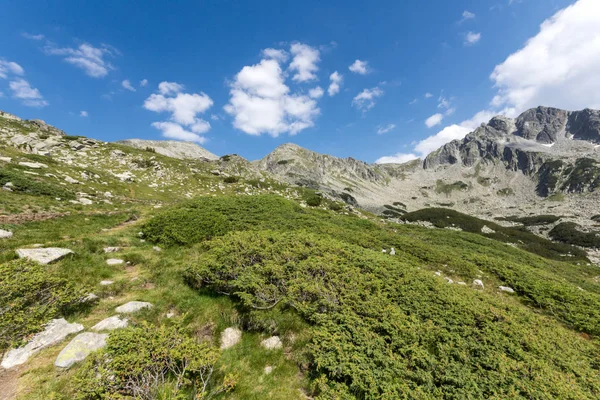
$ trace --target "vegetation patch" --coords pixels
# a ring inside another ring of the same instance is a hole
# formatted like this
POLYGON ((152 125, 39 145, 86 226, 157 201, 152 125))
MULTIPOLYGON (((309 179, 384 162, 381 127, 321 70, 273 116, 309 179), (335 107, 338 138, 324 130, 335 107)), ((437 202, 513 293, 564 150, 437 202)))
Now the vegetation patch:
POLYGON ((571 222, 563 222, 554 227, 549 233, 549 236, 553 239, 560 242, 583 247, 594 248, 600 248, 600 232, 595 231, 585 232, 578 230, 578 224, 571 222))
POLYGON ((513 196, 515 193, 513 189, 511 188, 504 188, 499 190, 495 193, 499 196, 507 197, 509 196, 513 196))
POLYGON ((521 223, 525 226, 530 226, 547 225, 552 224, 556 222, 562 218, 560 216, 550 215, 536 215, 538 216, 518 217, 514 216, 502 217, 496 218, 498 220, 521 223))
POLYGON ((448 196, 454 191, 465 191, 469 189, 469 185, 462 181, 457 181, 453 183, 447 184, 441 180, 437 180, 436 183, 435 192, 439 194, 445 194, 448 196))
POLYGON ((12 191, 25 193, 37 196, 47 196, 55 198, 68 199, 75 199, 75 194, 71 191, 66 189, 60 185, 49 182, 47 178, 38 178, 34 176, 28 175, 23 172, 15 170, 2 169, 0 172, 0 187, 10 182, 12 184, 10 187, 12 191))

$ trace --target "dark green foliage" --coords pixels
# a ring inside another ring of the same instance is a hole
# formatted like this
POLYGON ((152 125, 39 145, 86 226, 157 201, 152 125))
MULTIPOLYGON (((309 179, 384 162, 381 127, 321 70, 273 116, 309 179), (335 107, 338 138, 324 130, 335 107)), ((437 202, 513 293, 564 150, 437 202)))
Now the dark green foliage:
POLYGON ((559 182, 561 174, 564 164, 561 160, 552 160, 544 163, 540 168, 539 173, 538 184, 536 188, 537 194, 543 197, 546 197, 555 191, 559 182))
POLYGON ((312 207, 316 207, 320 206, 323 200, 324 199, 320 196, 315 194, 311 194, 304 197, 305 202, 306 200, 306 204, 312 207))
POLYGON ((403 202, 395 201, 397 202, 393 202, 393 206, 400 207, 404 209, 408 208, 407 207, 406 204, 402 203, 403 202))
POLYGON ((44 324, 57 317, 75 310, 85 296, 83 291, 77 288, 67 280, 57 277, 47 271, 47 267, 21 259, 0 264, 0 355, 9 347, 18 344, 28 336, 41 330, 44 324))
POLYGON ((442 193, 448 195, 450 195, 453 191, 457 190, 464 191, 469 189, 469 185, 461 181, 457 181, 453 183, 449 184, 444 183, 441 179, 436 182, 436 186, 435 190, 438 194, 442 193))
POLYGON ((358 204, 358 203, 355 198, 351 195, 343 192, 339 196, 345 203, 353 206, 357 206, 358 204))
POLYGON ((579 260, 586 260, 586 253, 580 249, 572 246, 553 242, 542 238, 530 232, 516 228, 504 227, 489 221, 485 221, 450 209, 440 208, 428 208, 405 214, 402 219, 410 222, 423 221, 428 221, 438 228, 457 227, 465 231, 482 235, 507 243, 518 243, 521 248, 544 257, 556 260, 567 260, 566 256, 569 255, 579 260), (482 229, 485 225, 496 232, 486 234, 482 233, 482 229))
POLYGON ((514 190, 511 188, 504 188, 497 191, 496 194, 500 196, 504 196, 505 197, 514 195, 514 190))
POLYGON ((81 138, 85 138, 84 136, 70 135, 66 135, 62 137, 68 141, 73 141, 81 138))
MULTIPOLYGON (((399 208, 395 206, 389 205, 385 205, 383 206, 387 209, 382 212, 382 216, 389 218, 399 218, 404 214, 407 212, 403 209, 399 208)), ((396 202, 394 205, 399 204, 404 204, 396 202)))
POLYGON ((496 218, 499 220, 522 223, 525 226, 529 226, 546 225, 554 223, 558 221, 562 217, 553 215, 536 215, 538 216, 519 217, 513 216, 496 218))
POLYGON ((329 201, 328 207, 330 210, 335 211, 341 211, 343 208, 343 206, 337 202, 332 202, 334 201, 330 202, 329 201))
POLYGON ((345 187, 343 190, 350 193, 354 191, 353 190, 351 187, 345 187))
POLYGON ((219 357, 219 352, 206 343, 199 343, 192 339, 177 327, 165 326, 156 327, 145 323, 140 326, 123 329, 112 332, 107 342, 107 346, 100 352, 93 354, 76 376, 77 398, 81 400, 104 399, 130 399, 134 398, 149 399, 161 398, 176 399, 192 398, 202 399, 232 390, 236 382, 232 376, 225 377, 221 384, 215 384, 211 380, 215 364, 219 357))
POLYGON ((549 236, 553 239, 560 242, 583 247, 594 248, 600 248, 600 232, 595 231, 587 232, 583 232, 577 229, 578 225, 572 222, 563 222, 554 227, 549 233, 549 236))
POLYGON ((152 147, 148 147, 148 146, 143 149, 147 152, 154 153, 156 153, 156 149, 152 147))
POLYGON ((228 176, 223 179, 224 183, 229 183, 227 184, 236 183, 239 181, 239 177, 235 176, 228 176))
MULTIPOLYGON (((294 309, 311 324, 311 342, 305 349, 316 398, 322 399, 397 399, 533 398, 596 399, 600 394, 600 381, 597 344, 569 331, 552 320, 529 311, 523 306, 469 288, 452 285, 419 268, 420 263, 409 257, 398 255, 394 257, 327 237, 299 232, 234 232, 206 243, 186 274, 192 286, 229 294, 238 300, 243 313, 263 309, 294 309)), ((578 291, 573 285, 557 280, 549 286, 516 287, 520 290, 538 292, 557 299, 553 304, 564 317, 577 316, 574 324, 582 323, 594 333, 599 322, 598 295, 578 296, 578 291), (558 300, 561 296, 573 302, 561 305, 558 300), (560 285, 567 288, 554 295, 549 291, 560 289, 560 285)), ((512 270, 505 262, 500 266, 496 260, 490 265, 509 277, 532 283, 537 272, 516 267, 512 270)), ((489 266, 489 256, 473 253, 473 261, 489 266)))
POLYGON ((591 217, 591 220, 596 222, 600 222, 600 213, 599 215, 595 215, 591 217))
POLYGON ((232 156, 230 155, 225 155, 219 158, 221 159, 219 160, 227 162, 230 161, 232 156))
POLYGON ((16 170, 1 169, 0 172, 0 187, 9 182, 13 183, 11 189, 16 192, 21 192, 37 196, 42 196, 57 197, 63 199, 71 199, 75 198, 75 194, 71 191, 57 184, 51 183, 48 179, 35 177, 16 170))
POLYGON ((139 159, 135 159, 132 161, 138 168, 149 169, 147 168, 152 168, 155 164, 156 163, 152 160, 143 158, 137 158, 139 159))
POLYGON ((600 168, 594 159, 586 158, 581 158, 576 161, 574 166, 565 171, 568 176, 561 186, 561 190, 568 193, 580 193, 586 191, 593 191, 600 186, 600 168))
POLYGON ((291 162, 289 161, 291 160, 281 160, 276 163, 279 165, 285 165, 291 162))

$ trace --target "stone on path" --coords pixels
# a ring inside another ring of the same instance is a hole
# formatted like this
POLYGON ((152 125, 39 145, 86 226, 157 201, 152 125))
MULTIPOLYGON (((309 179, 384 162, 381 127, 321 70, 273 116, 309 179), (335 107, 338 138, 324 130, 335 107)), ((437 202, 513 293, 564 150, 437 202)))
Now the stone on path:
POLYGON ((127 303, 116 308, 115 307, 115 311, 118 313, 134 313, 143 309, 150 308, 154 307, 151 303, 147 302, 136 301, 132 301, 127 303))
POLYGON ((220 349, 227 349, 235 345, 240 342, 242 334, 241 330, 232 327, 228 327, 222 332, 221 337, 221 342, 220 349))
POLYGON ((503 286, 499 286, 499 289, 502 291, 510 293, 515 293, 514 289, 510 288, 512 287, 503 286))
POLYGON ((128 319, 122 319, 118 316, 114 315, 116 316, 109 317, 101 321, 92 327, 91 330, 98 331, 107 331, 124 328, 128 326, 128 319))
POLYGON ((13 235, 14 234, 10 231, 0 229, 0 239, 7 239, 12 237, 13 235))
POLYGON ((8 369, 26 362, 30 356, 49 346, 53 345, 61 341, 70 334, 82 331, 84 329, 83 325, 74 323, 70 325, 66 320, 61 318, 52 320, 48 323, 43 331, 35 335, 31 341, 19 348, 11 350, 5 354, 1 364, 2 367, 8 369))
POLYGON ((67 369, 77 362, 82 361, 91 353, 102 348, 106 345, 107 334, 104 334, 85 332, 76 336, 59 354, 54 364, 57 367, 67 369))
POLYGON ((26 258, 30 260, 35 261, 42 264, 48 264, 61 258, 69 254, 73 253, 73 251, 69 249, 61 248, 38 248, 34 249, 17 249, 16 251, 17 255, 21 258, 26 258))
POLYGON ((267 339, 266 339, 261 342, 261 346, 268 350, 280 349, 283 345, 279 337, 277 336, 273 336, 267 339))
POLYGON ((107 265, 119 265, 124 263, 124 260, 120 259, 109 259, 107 260, 106 261, 107 265))

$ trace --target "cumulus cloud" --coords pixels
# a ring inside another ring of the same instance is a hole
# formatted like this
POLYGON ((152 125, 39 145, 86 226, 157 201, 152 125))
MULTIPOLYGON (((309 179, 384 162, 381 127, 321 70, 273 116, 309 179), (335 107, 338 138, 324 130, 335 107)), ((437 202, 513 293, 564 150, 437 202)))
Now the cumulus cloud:
POLYGON ((88 117, 88 112, 86 111, 80 111, 80 117, 88 117))
POLYGON ((285 63, 288 59, 289 58, 289 54, 284 50, 278 49, 268 48, 261 51, 264 58, 269 59, 273 59, 281 63, 285 63))
POLYGON ((174 82, 167 82, 165 81, 158 84, 158 92, 151 95, 144 101, 144 108, 158 113, 165 112, 170 114, 170 121, 156 122, 151 125, 162 132, 163 136, 173 139, 203 143, 207 140, 200 135, 210 130, 210 123, 197 116, 207 111, 213 104, 212 99, 204 93, 183 93, 184 86, 174 82))
POLYGON ((428 92, 427 93, 426 92, 424 96, 425 98, 429 98, 433 97, 433 94, 432 94, 428 92))
POLYGON ((314 99, 318 99, 322 97, 324 93, 324 90, 320 87, 318 86, 314 88, 309 90, 309 96, 314 99))
POLYGON ((353 98, 352 105, 363 112, 367 111, 375 106, 375 98, 380 97, 385 93, 379 87, 375 87, 370 89, 365 89, 353 98))
POLYGON ((78 48, 60 48, 49 45, 45 47, 45 54, 63 56, 65 61, 84 71, 88 76, 96 78, 101 78, 107 75, 109 71, 114 69, 113 65, 105 58, 113 57, 118 54, 117 50, 107 45, 102 45, 99 47, 95 47, 87 43, 83 43, 78 48))
POLYGON ((336 71, 330 75, 330 82, 331 82, 328 88, 328 94, 329 96, 333 96, 339 93, 341 85, 343 80, 343 76, 336 71))
POLYGON ((475 33, 470 31, 465 35, 465 39, 464 43, 468 46, 473 45, 480 41, 481 37, 481 33, 475 33))
MULTIPOLYGON (((319 70, 317 64, 320 60, 320 51, 305 44, 295 43, 291 45, 290 51, 293 56, 292 62, 290 63, 289 68, 292 71, 296 71, 296 74, 291 78, 297 82, 305 82, 318 79, 315 73, 319 70)), ((281 62, 281 61, 282 60, 275 60, 281 62)))
POLYGON ((40 108, 48 105, 47 101, 45 101, 43 97, 37 88, 33 88, 25 79, 20 78, 13 80, 9 83, 9 87, 14 97, 21 100, 24 105, 32 107, 36 107, 40 108))
POLYGON ((7 61, 5 60, 0 58, 0 78, 5 79, 10 75, 12 74, 17 75, 23 75, 24 71, 22 67, 18 64, 14 62, 7 61))
POLYGON ((465 10, 462 14, 462 18, 459 22, 461 23, 465 21, 470 19, 474 19, 475 18, 475 14, 467 10, 465 10))
POLYGON ((24 32, 24 33, 21 34, 23 37, 28 39, 38 41, 43 40, 45 36, 42 34, 32 34, 24 32))
POLYGON ((122 87, 126 89, 127 90, 134 92, 136 91, 135 87, 133 87, 130 81, 126 79, 122 81, 122 87))
POLYGON ((444 117, 444 115, 440 113, 436 113, 425 120, 425 125, 429 128, 440 124, 444 117))
POLYGON ((388 124, 387 126, 383 127, 379 127, 377 131, 377 134, 383 134, 389 132, 395 128, 397 126, 394 124, 388 124))
POLYGON ((348 67, 350 71, 361 75, 365 75, 369 72, 369 68, 368 61, 362 61, 358 59, 348 67))
MULTIPOLYGON (((233 126, 238 129, 250 135, 260 135, 264 133, 276 137, 284 133, 295 134, 314 125, 314 120, 320 113, 316 100, 310 96, 311 92, 313 96, 319 94, 314 88, 307 95, 290 93, 290 89, 285 82, 286 77, 281 65, 281 57, 277 58, 273 57, 273 52, 269 52, 271 57, 264 58, 257 64, 243 67, 230 84, 230 101, 223 109, 233 117, 233 126)), ((299 82, 311 80, 316 69, 312 67, 318 60, 319 56, 318 51, 304 44, 296 43, 291 46, 290 52, 294 57, 288 69, 296 72, 292 79, 299 82)), ((268 52, 263 51, 263 56, 268 52)))
POLYGON ((386 156, 379 158, 374 162, 378 164, 397 163, 399 164, 414 160, 419 158, 416 154, 408 153, 397 153, 397 154, 390 156, 386 156))
POLYGON ((139 85, 140 87, 144 87, 147 86, 148 82, 148 80, 146 79, 144 79, 140 81, 139 85))
POLYGON ((499 91, 492 101, 492 107, 513 107, 520 111, 540 105, 551 106, 573 110, 585 108, 600 108, 600 80, 598 76, 600 65, 600 2, 593 0, 579 0, 574 4, 561 10, 541 24, 539 33, 527 41, 524 47, 511 55, 502 63, 496 66, 490 77, 499 91))

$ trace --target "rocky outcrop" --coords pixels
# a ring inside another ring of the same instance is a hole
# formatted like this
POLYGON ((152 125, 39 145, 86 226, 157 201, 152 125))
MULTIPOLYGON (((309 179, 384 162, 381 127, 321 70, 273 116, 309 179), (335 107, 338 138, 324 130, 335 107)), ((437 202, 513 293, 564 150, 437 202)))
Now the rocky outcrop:
POLYGON ((131 139, 118 141, 117 143, 143 150, 152 149, 157 153, 170 157, 180 159, 196 159, 217 160, 219 157, 193 142, 187 142, 167 140, 153 140, 131 139))
POLYGON ((106 346, 106 340, 109 336, 106 334, 102 334, 87 332, 78 335, 60 352, 54 364, 56 367, 66 369, 70 368, 75 363, 82 361, 90 354, 106 346))

